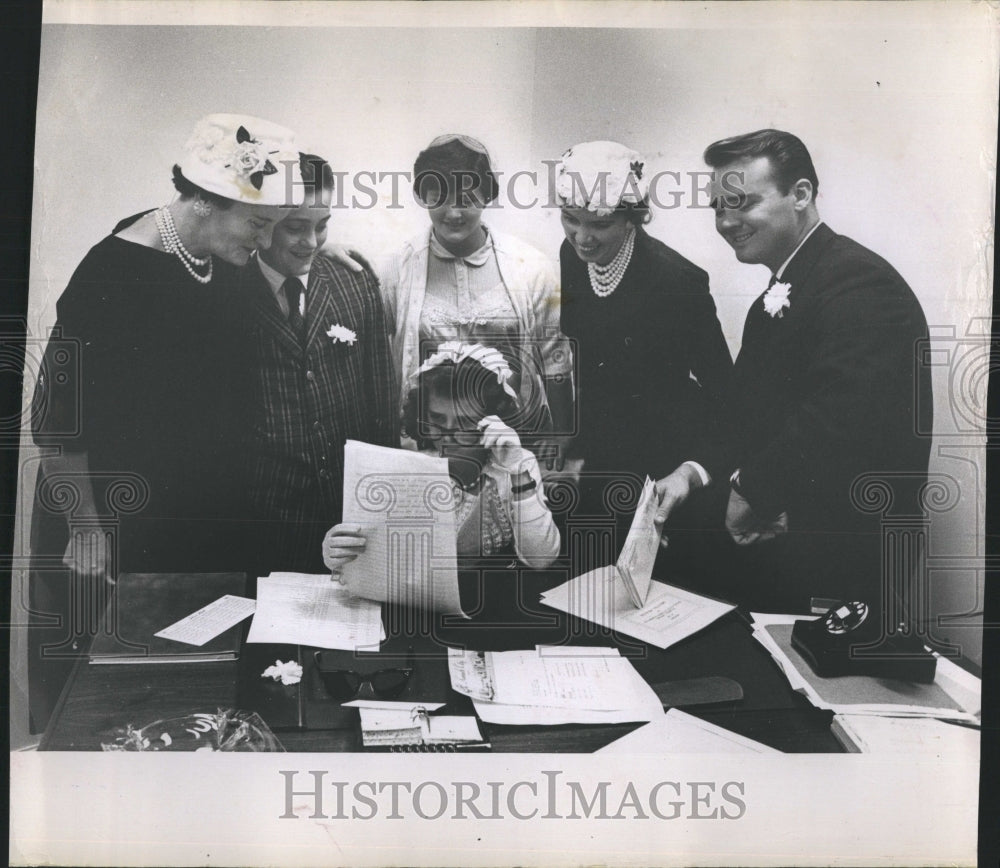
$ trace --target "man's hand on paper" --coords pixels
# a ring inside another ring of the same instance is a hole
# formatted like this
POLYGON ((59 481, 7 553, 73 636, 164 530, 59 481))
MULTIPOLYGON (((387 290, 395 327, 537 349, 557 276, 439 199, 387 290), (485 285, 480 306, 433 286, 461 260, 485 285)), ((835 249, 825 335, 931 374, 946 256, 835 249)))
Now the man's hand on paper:
MULTIPOLYGON (((654 519, 654 524, 662 534, 664 526, 675 508, 683 504, 694 490, 702 486, 701 479, 696 470, 688 464, 682 464, 670 474, 655 483, 655 487, 658 505, 654 519)), ((668 539, 664 536, 661 540, 661 545, 666 546, 668 539)))
POLYGON ((772 539, 788 531, 788 515, 784 512, 772 519, 762 519, 754 513, 748 501, 735 490, 731 490, 727 507, 726 528, 735 543, 739 545, 748 545, 772 539))
POLYGON ((365 550, 366 540, 360 525, 355 524, 341 523, 333 527, 326 533, 323 543, 323 559, 325 564, 331 571, 333 580, 340 581, 340 573, 344 566, 354 560, 365 550))

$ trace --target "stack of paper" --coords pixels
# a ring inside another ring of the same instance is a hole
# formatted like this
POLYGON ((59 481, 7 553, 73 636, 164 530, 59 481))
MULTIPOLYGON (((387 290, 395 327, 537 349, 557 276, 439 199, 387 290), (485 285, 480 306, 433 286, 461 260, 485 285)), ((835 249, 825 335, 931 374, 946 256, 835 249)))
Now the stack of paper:
POLYGON ((831 730, 848 751, 864 753, 902 753, 914 758, 931 758, 955 761, 976 761, 980 750, 980 733, 978 729, 928 718, 883 716, 850 714, 834 715, 831 730))
POLYGON ((819 677, 791 645, 792 626, 803 616, 753 614, 754 636, 770 652, 794 689, 806 695, 815 706, 843 714, 861 714, 940 718, 977 722, 981 680, 965 672, 950 661, 939 657, 934 682, 929 684, 920 684, 894 679, 863 676, 819 677))
POLYGON ((376 602, 355 597, 343 586, 331 580, 331 576, 291 573, 274 573, 258 580, 256 611, 247 639, 251 643, 289 644, 313 646, 321 648, 351 650, 378 646, 385 635, 381 619, 381 606, 376 602))
POLYGON ((654 692, 628 661, 612 648, 539 646, 534 650, 498 652, 448 651, 452 688, 471 697, 477 713, 483 721, 498 724, 616 723, 652 720, 663 715, 662 705, 654 692))
POLYGON ((612 565, 588 572, 542 595, 541 602, 548 606, 639 639, 660 648, 666 648, 699 631, 733 609, 733 605, 691 593, 658 581, 648 581, 644 603, 640 609, 636 607, 627 582, 623 580, 617 565, 612 565))
POLYGON ((733 733, 677 709, 670 709, 665 715, 639 728, 595 752, 603 753, 659 756, 695 753, 777 754, 781 752, 758 742, 733 733))

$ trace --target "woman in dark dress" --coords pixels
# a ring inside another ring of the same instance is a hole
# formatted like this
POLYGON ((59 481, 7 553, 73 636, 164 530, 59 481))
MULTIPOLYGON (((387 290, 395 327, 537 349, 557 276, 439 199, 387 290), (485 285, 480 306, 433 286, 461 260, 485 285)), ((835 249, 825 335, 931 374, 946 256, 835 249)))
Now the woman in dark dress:
POLYGON ((34 439, 42 449, 33 515, 29 679, 32 725, 42 728, 73 659, 85 651, 112 586, 121 572, 202 572, 240 569, 246 557, 238 522, 243 499, 239 460, 247 399, 249 358, 240 337, 235 272, 258 246, 267 246, 289 188, 301 195, 302 185, 287 187, 287 172, 298 173, 298 156, 291 131, 254 117, 214 114, 198 123, 173 176, 179 197, 169 205, 123 221, 82 260, 57 304, 57 320, 36 386, 32 412, 34 439))
POLYGON ((689 454, 688 445, 709 433, 730 380, 732 360, 718 320, 706 273, 663 243, 649 236, 643 227, 651 217, 642 156, 619 143, 598 141, 581 144, 566 150, 557 169, 556 192, 566 238, 560 249, 562 328, 577 353, 578 431, 569 455, 583 459, 582 508, 595 515, 616 512, 615 485, 640 485, 645 474, 657 479, 661 469, 671 470, 689 454))

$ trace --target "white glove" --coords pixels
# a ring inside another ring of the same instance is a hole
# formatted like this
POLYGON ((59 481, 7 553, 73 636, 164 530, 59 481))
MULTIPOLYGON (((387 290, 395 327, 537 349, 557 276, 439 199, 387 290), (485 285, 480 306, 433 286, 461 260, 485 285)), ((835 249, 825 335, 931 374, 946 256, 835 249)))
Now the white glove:
POLYGON ((537 469, 537 460, 533 454, 521 445, 518 434, 498 417, 494 415, 485 417, 478 423, 478 427, 482 432, 481 445, 490 450, 494 464, 514 476, 524 473, 536 475, 531 472, 537 469))

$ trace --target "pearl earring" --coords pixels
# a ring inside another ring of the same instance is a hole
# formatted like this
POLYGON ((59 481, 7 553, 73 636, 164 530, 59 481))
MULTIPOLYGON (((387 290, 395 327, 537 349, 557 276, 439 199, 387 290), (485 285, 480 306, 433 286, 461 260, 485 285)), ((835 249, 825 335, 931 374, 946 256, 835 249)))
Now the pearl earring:
POLYGON ((212 207, 210 203, 197 199, 193 205, 193 210, 196 215, 201 218, 207 218, 212 212, 212 207))

